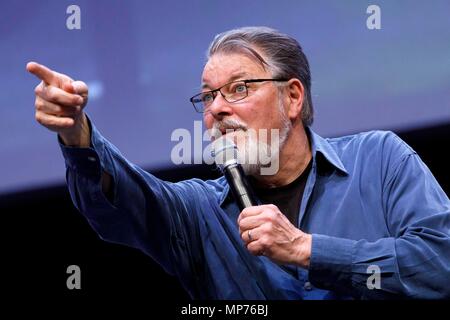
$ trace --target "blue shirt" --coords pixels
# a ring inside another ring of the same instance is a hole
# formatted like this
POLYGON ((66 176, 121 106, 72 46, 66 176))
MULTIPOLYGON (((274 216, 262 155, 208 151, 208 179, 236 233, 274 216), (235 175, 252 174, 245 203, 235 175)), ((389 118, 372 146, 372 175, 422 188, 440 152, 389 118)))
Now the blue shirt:
POLYGON ((374 131, 332 139, 324 139, 307 128, 313 155, 311 168, 304 191, 299 214, 299 228, 312 235, 312 251, 309 270, 298 268, 297 278, 266 257, 250 255, 240 237, 237 222, 239 210, 229 193, 229 188, 224 178, 206 181, 194 179, 173 183, 163 181, 131 163, 91 125, 91 148, 78 148, 61 146, 67 169, 66 177, 71 197, 75 205, 103 240, 138 248, 150 256, 169 273, 176 276, 192 297, 198 299, 378 299, 406 297, 411 298, 450 298, 450 201, 429 170, 413 149, 392 132, 374 131), (102 169, 113 177, 113 198, 111 202, 103 195, 101 183, 102 169))

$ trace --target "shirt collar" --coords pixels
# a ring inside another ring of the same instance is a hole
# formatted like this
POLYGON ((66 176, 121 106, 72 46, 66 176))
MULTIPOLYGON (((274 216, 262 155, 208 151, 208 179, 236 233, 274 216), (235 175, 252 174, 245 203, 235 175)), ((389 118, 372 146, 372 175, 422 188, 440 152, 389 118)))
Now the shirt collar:
POLYGON ((314 132, 310 127, 306 127, 306 131, 310 140, 312 152, 313 157, 317 163, 317 152, 321 153, 326 160, 334 167, 346 175, 348 175, 348 172, 342 162, 335 150, 331 145, 327 139, 322 137, 314 132))
MULTIPOLYGON (((348 172, 342 162, 335 150, 328 141, 328 139, 322 137, 314 132, 310 127, 306 127, 306 132, 310 141, 311 146, 312 150, 312 154, 314 162, 317 163, 317 152, 321 153, 326 160, 330 164, 344 174, 348 176, 348 172)), ((217 179, 217 181, 223 188, 222 193, 219 200, 220 207, 226 199, 230 191, 229 186, 224 176, 217 179)))

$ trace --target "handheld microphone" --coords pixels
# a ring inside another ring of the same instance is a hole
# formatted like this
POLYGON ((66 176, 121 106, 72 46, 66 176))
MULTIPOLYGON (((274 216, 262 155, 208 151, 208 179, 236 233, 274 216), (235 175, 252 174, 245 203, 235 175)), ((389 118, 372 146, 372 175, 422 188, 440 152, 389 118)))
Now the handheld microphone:
POLYGON ((257 205, 252 189, 249 184, 241 165, 238 162, 238 151, 236 146, 233 142, 226 138, 217 141, 213 145, 212 155, 216 164, 223 173, 229 185, 233 195, 241 211, 245 208, 248 207, 257 205))

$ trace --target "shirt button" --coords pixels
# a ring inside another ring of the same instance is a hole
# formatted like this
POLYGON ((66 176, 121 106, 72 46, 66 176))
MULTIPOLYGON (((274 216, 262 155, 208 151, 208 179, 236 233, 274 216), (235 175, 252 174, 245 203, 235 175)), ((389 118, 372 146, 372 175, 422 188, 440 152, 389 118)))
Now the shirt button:
POLYGON ((92 162, 95 162, 96 160, 96 158, 94 157, 88 157, 87 159, 92 162))
POLYGON ((304 288, 306 291, 311 291, 313 288, 312 284, 308 281, 306 283, 305 281, 304 288))

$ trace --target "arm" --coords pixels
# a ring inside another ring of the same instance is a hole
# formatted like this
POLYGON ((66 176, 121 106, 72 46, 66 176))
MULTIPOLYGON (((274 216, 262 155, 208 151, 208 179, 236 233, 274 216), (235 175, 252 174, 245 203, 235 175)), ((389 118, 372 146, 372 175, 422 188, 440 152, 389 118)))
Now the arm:
POLYGON ((450 297, 449 279, 450 275, 450 201, 429 170, 415 153, 402 142, 394 145, 395 149, 408 150, 396 163, 391 166, 384 180, 382 198, 386 222, 391 236, 372 242, 365 240, 353 240, 313 234, 312 249, 309 272, 311 282, 321 288, 343 292, 359 298, 375 298, 382 299, 403 297, 437 299, 450 297), (380 272, 380 289, 369 290, 367 283, 375 284, 370 277, 376 271, 380 272))
POLYGON ((160 263, 170 273, 176 273, 174 261, 176 254, 180 254, 186 258, 190 258, 181 252, 176 252, 182 245, 189 254, 190 247, 195 241, 195 218, 189 195, 196 193, 193 186, 188 182, 170 183, 162 181, 151 175, 140 168, 128 162, 113 145, 101 136, 94 126, 90 125, 92 133, 91 148, 70 147, 60 144, 66 162, 67 172, 66 178, 74 205, 86 218, 102 239, 112 242, 123 244, 140 249, 160 263), (109 181, 109 198, 104 194, 105 176, 109 181), (187 239, 193 240, 191 244, 187 239))
POLYGON ((101 136, 99 132, 92 126, 83 110, 86 105, 88 97, 88 88, 82 81, 74 81, 69 77, 51 70, 44 66, 32 62, 27 65, 27 70, 43 81, 35 88, 36 98, 36 120, 46 128, 57 133, 67 168, 66 177, 72 199, 75 205, 86 217, 91 225, 103 239, 138 248, 151 256, 164 267, 167 272, 178 275, 187 289, 195 288, 190 282, 195 277, 196 260, 201 256, 194 251, 197 238, 193 195, 197 194, 199 186, 193 183, 185 182, 173 184, 162 181, 127 161, 114 146, 101 136))

